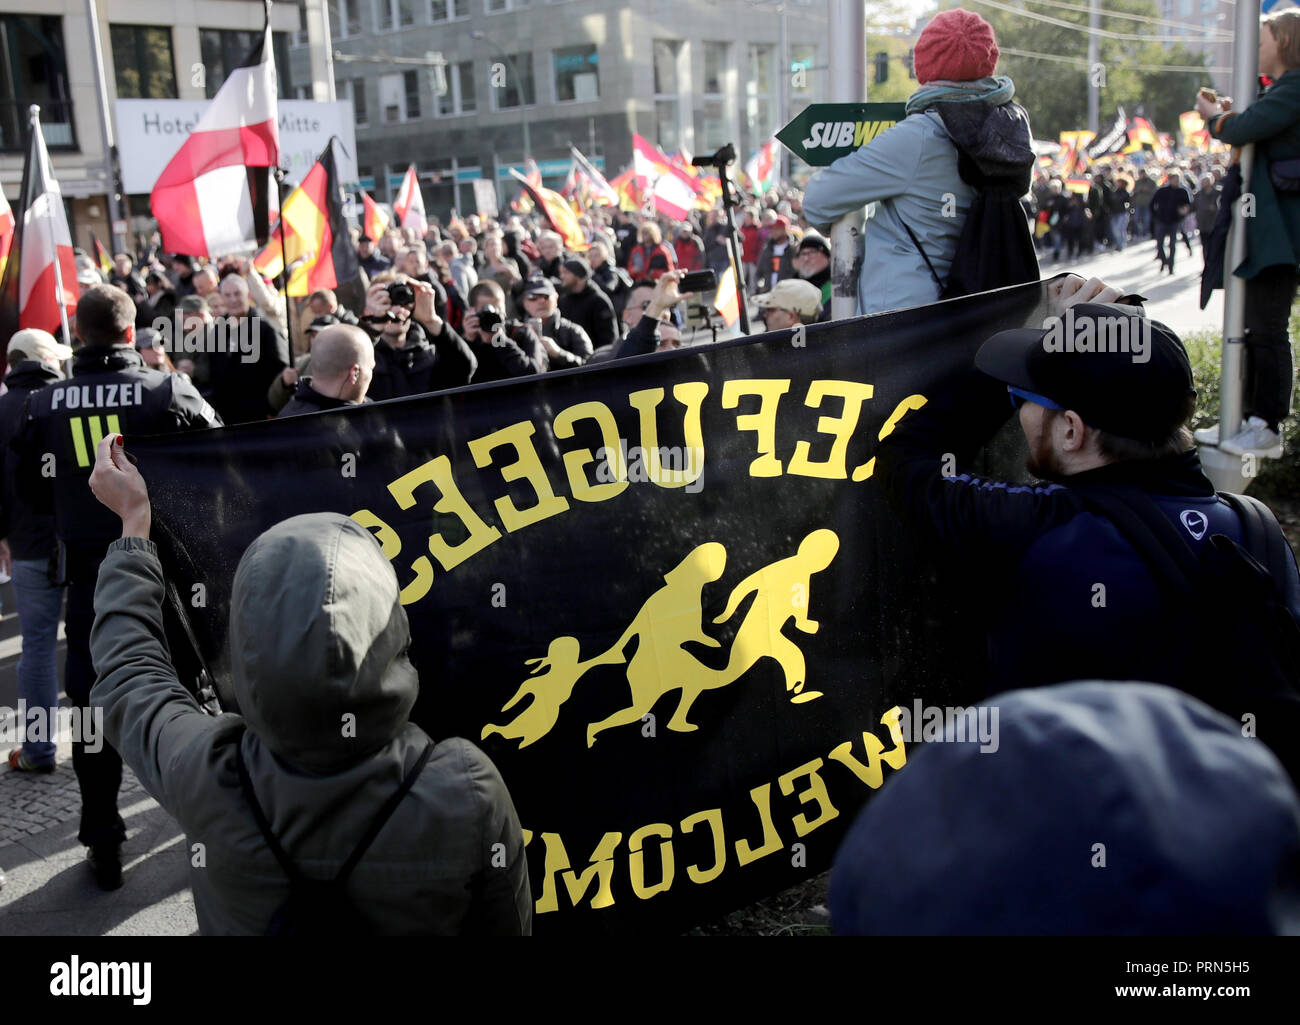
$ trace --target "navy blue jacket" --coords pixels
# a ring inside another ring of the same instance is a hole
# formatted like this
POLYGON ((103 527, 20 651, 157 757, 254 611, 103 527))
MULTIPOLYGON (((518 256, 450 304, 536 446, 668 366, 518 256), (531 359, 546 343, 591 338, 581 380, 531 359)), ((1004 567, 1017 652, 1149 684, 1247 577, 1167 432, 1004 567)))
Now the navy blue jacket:
MULTIPOLYGON (((973 370, 970 376, 903 419, 878 450, 878 469, 890 500, 909 527, 919 532, 945 564, 956 564, 962 578, 980 589, 970 606, 986 619, 991 692, 1079 679, 1146 680, 1192 690, 1197 654, 1186 633, 1159 627, 1168 605, 1144 561, 1109 520, 1088 508, 1076 488, 1091 484, 1125 484, 1150 495, 1195 549, 1218 532, 1240 543, 1243 535, 1236 514, 1216 494, 1194 451, 1159 460, 1115 463, 1069 477, 1062 483, 1016 485, 984 479, 960 471, 1013 413, 1005 385, 973 370), (957 473, 944 477, 944 456, 955 456, 957 473)), ((1186 609, 1189 625, 1199 609, 1186 609)))

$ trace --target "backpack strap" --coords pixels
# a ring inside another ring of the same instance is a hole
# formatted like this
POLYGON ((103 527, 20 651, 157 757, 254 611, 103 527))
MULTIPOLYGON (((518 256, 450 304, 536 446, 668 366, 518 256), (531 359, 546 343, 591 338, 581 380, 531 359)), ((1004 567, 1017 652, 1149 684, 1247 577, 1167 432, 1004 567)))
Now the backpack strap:
POLYGON ((919 240, 908 224, 899 217, 899 221, 904 228, 912 242, 922 257, 934 281, 939 289, 941 296, 945 287, 919 240))
MULTIPOLYGON (((406 775, 398 789, 388 799, 333 881, 337 884, 344 884, 403 799, 417 781, 433 752, 434 744, 430 739, 416 763, 406 775)), ((241 786, 263 838, 292 884, 306 879, 289 858, 274 834, 253 789, 252 783, 242 753, 242 735, 236 747, 236 757, 241 786)))
POLYGON ((1278 597, 1294 618, 1300 619, 1300 578, 1295 571, 1295 560, 1285 536, 1273 513, 1266 504, 1250 496, 1228 492, 1217 493, 1237 514, 1242 523, 1244 547, 1270 574, 1278 597))
POLYGON ((1177 592, 1194 592, 1202 576, 1199 557, 1152 499, 1139 489, 1128 486, 1096 486, 1070 487, 1078 496, 1112 523, 1157 578, 1177 592))

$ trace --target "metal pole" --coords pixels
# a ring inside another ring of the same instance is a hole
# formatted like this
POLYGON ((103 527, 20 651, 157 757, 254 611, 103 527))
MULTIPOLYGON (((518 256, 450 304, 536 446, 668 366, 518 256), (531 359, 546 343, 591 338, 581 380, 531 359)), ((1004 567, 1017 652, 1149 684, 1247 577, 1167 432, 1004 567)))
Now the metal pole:
POLYGON ((1100 7, 1099 0, 1090 0, 1089 11, 1089 31, 1087 53, 1088 75, 1088 128, 1095 136, 1099 129, 1099 40, 1098 31, 1100 27, 1100 7))
MULTIPOLYGON (((1246 257, 1246 213, 1243 205, 1250 192, 1254 153, 1254 144, 1241 148, 1239 163, 1242 179, 1242 197, 1235 203, 1225 258, 1224 297, 1224 326, 1221 362, 1220 405, 1220 439, 1226 439, 1239 432, 1243 410, 1246 281, 1233 273, 1246 257)), ((1258 90, 1258 50, 1260 10, 1258 0, 1238 0, 1235 11, 1233 78, 1234 109, 1243 110, 1253 102, 1258 90)))
MULTIPOLYGON (((829 45, 828 50, 830 102, 862 102, 866 100, 865 69, 865 17, 864 0, 828 0, 829 45)), ((832 268, 832 318, 838 320, 856 317, 858 308, 858 289, 861 260, 859 252, 865 220, 863 211, 859 210, 841 217, 833 226, 831 232, 832 268)))
POLYGON ((323 0, 304 0, 304 14, 308 35, 309 57, 314 82, 324 81, 326 95, 322 98, 314 88, 315 98, 333 102, 337 99, 334 72, 332 38, 328 15, 323 0))
MULTIPOLYGON (((790 81, 791 70, 788 37, 788 8, 786 2, 779 6, 780 18, 779 52, 780 72, 778 99, 779 113, 776 123, 778 128, 789 121, 790 113, 789 107, 790 81)), ((784 146, 777 147, 778 159, 777 178, 778 182, 785 182, 788 177, 788 156, 784 146)))
POLYGON ((101 135, 108 180, 107 203, 111 234, 114 253, 126 251, 126 234, 116 230, 117 225, 123 221, 120 190, 117 172, 116 150, 109 107, 102 48, 102 44, 96 0, 86 0, 86 10, 90 29, 92 62, 100 111, 101 135))

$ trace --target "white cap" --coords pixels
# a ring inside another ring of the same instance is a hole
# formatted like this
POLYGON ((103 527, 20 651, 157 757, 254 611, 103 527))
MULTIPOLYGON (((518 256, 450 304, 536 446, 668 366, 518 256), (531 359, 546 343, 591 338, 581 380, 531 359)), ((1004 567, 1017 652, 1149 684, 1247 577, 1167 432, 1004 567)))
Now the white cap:
POLYGON ((50 362, 61 362, 71 357, 73 351, 70 347, 58 343, 54 337, 44 330, 29 328, 18 331, 10 338, 7 351, 10 356, 17 352, 32 360, 50 362))
POLYGON ((797 313, 805 320, 813 319, 821 314, 821 291, 806 280, 795 278, 780 280, 771 291, 756 296, 753 301, 757 306, 766 308, 771 307, 790 310, 797 313))

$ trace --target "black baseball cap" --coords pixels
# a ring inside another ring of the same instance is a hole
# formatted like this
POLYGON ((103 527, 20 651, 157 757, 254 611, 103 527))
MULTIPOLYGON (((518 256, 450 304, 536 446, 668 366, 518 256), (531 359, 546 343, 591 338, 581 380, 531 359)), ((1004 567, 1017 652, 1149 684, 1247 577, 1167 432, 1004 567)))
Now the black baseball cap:
POLYGON ((549 278, 541 277, 529 279, 522 292, 523 296, 545 295, 556 296, 557 292, 553 284, 549 278))
POLYGON ((584 278, 589 278, 591 274, 591 268, 589 263, 586 259, 579 257, 574 257, 564 261, 562 267, 577 277, 584 278))
POLYGON ((1075 411, 1088 425, 1132 440, 1159 442, 1186 421, 1187 400, 1196 394, 1189 360, 1181 339, 1163 323, 1146 318, 1138 307, 1115 304, 1083 303, 1067 309, 1064 316, 1049 318, 1045 328, 1024 328, 998 332, 982 345, 975 358, 976 367, 991 377, 1075 411))
POLYGON ((831 253, 829 242, 822 236, 814 232, 808 232, 799 243, 797 251, 802 252, 806 249, 818 249, 826 255, 830 257, 831 253))

